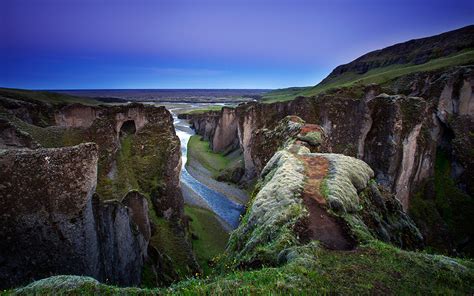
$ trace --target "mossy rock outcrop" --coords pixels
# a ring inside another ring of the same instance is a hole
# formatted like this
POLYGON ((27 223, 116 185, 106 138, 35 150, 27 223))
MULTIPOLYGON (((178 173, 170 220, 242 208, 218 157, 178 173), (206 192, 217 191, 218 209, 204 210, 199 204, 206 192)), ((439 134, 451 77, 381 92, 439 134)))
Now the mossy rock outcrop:
MULTIPOLYGON (((298 118, 290 117, 283 120, 276 130, 283 149, 275 153, 263 169, 249 208, 238 229, 232 234, 227 250, 230 260, 224 260, 224 265, 247 267, 255 267, 265 265, 275 265, 287 261, 286 256, 295 257, 293 248, 301 249, 302 246, 315 246, 313 241, 318 241, 325 247, 330 249, 347 250, 353 249, 359 244, 367 243, 374 240, 381 240, 404 248, 413 249, 421 247, 423 239, 420 233, 394 196, 384 191, 373 181, 374 173, 366 163, 358 159, 340 154, 322 153, 313 153, 309 150, 314 146, 302 140, 301 133, 305 123, 298 118)), ((313 130, 322 130, 312 126, 313 130)))
MULTIPOLYGON (((172 115, 163 107, 147 106, 135 103, 126 105, 111 106, 74 104, 53 104, 34 99, 34 96, 25 96, 26 91, 12 97, 9 92, 7 97, 0 96, 0 148, 6 149, 12 153, 20 148, 27 148, 37 151, 42 148, 53 148, 70 147, 81 143, 92 142, 96 143, 97 153, 96 175, 92 192, 97 200, 104 202, 108 211, 97 211, 98 218, 102 218, 110 222, 111 215, 119 217, 123 214, 120 208, 124 207, 121 203, 107 202, 111 200, 124 200, 134 211, 132 224, 138 225, 147 242, 145 251, 150 240, 150 252, 155 259, 145 261, 144 273, 148 285, 154 286, 172 282, 177 279, 177 272, 184 277, 200 270, 195 260, 186 235, 183 212, 183 200, 179 184, 179 177, 181 166, 180 142, 174 131, 172 115), (128 199, 130 191, 135 192, 139 199, 134 201, 128 199), (162 266, 161 270, 155 270, 157 265, 162 266), (147 223, 148 218, 152 223, 147 223), (157 271, 161 276, 156 276, 157 271)), ((140 283, 142 271, 135 271, 130 277, 133 284, 140 283)), ((44 188, 58 185, 59 180, 42 180, 44 188)), ((88 274, 100 279, 94 272, 85 273, 79 266, 77 271, 72 269, 71 274, 88 274)), ((117 273, 129 271, 117 265, 117 273)), ((31 163, 31 170, 38 170, 37 164, 31 163)), ((135 260, 137 265, 144 266, 143 260, 135 260)), ((19 204, 28 195, 16 199, 19 204)), ((69 193, 67 185, 64 189, 65 194, 69 193)), ((115 239, 111 234, 110 239, 115 239)))
POLYGON ((97 179, 98 147, 93 142, 71 147, 30 150, 26 149, 0 150, 0 205, 2 209, 0 216, 0 259, 0 288, 6 288, 26 283, 31 280, 56 274, 67 274, 88 275, 100 280, 120 285, 139 285, 141 280, 141 271, 147 257, 148 238, 132 219, 149 210, 143 196, 138 197, 144 207, 128 208, 118 201, 100 201, 95 194, 97 179))

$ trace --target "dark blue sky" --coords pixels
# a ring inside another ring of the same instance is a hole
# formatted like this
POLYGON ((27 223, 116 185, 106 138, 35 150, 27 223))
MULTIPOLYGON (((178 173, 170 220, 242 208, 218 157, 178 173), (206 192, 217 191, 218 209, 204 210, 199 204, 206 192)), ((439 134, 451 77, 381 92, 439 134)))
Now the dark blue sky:
POLYGON ((9 87, 41 89, 120 88, 275 88, 291 86, 315 85, 337 65, 348 62, 369 51, 414 38, 428 36, 474 23, 474 1, 400 0, 312 0, 212 0, 208 1, 192 0, 108 0, 0 0, 0 86, 9 87))

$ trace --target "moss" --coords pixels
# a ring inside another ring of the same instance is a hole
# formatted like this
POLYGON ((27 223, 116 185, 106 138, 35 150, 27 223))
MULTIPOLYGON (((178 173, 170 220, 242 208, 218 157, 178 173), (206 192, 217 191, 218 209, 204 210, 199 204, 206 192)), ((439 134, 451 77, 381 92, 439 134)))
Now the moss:
MULTIPOLYGON (((474 237, 474 228, 470 220, 474 215, 474 201, 472 198, 457 187, 454 181, 451 177, 451 168, 450 163, 445 153, 438 151, 435 164, 435 201, 436 207, 440 215, 447 225, 455 240, 459 242, 464 240, 468 237, 474 237)), ((474 254, 474 246, 471 246, 472 249, 466 251, 471 254, 474 254)))
POLYGON ((446 254, 460 254, 466 256, 472 256, 474 253, 474 247, 468 238, 474 236, 474 230, 471 221, 474 214, 474 202, 471 196, 470 196, 457 187, 455 182, 451 176, 451 162, 444 151, 438 149, 435 162, 435 174, 433 179, 429 180, 423 185, 421 190, 412 196, 410 207, 410 214, 415 220, 426 236, 428 245, 431 251, 446 254))
POLYGON ((321 144, 322 142, 322 136, 320 132, 310 132, 306 134, 301 136, 298 136, 298 140, 299 139, 308 143, 313 146, 317 146, 321 144))
MULTIPOLYGON (((266 267, 251 271, 233 270, 228 273, 206 278, 193 278, 175 284, 168 288, 154 289, 121 288, 99 284, 86 284, 69 291, 64 295, 89 295, 94 294, 109 295, 113 294, 130 295, 257 295, 315 294, 358 295, 388 294, 405 295, 466 295, 471 293, 474 288, 474 266, 472 262, 440 256, 434 256, 421 253, 403 251, 380 242, 374 242, 351 252, 331 251, 320 248, 316 245, 293 249, 287 253, 299 254, 280 267, 266 267), (306 260, 299 260, 304 253, 306 260)), ((28 290, 37 295, 46 295, 51 291, 45 286, 28 290)))
POLYGON ((407 98, 403 98, 403 99, 400 105, 400 110, 402 114, 402 133, 407 136, 412 130, 416 124, 420 122, 420 115, 424 113, 424 111, 426 104, 424 100, 420 98, 412 97, 407 98))
POLYGON ((293 230, 296 223, 304 217, 307 213, 302 203, 302 199, 299 195, 304 186, 304 166, 297 158, 287 151, 278 151, 262 172, 262 182, 255 187, 260 188, 251 203, 249 211, 245 215, 239 228, 232 233, 227 250, 229 254, 221 264, 229 268, 236 265, 253 267, 265 264, 276 265, 278 254, 283 250, 298 243, 296 235, 293 230))
POLYGON ((319 154, 315 153, 310 155, 325 157, 329 160, 329 171, 324 183, 323 184, 323 193, 327 198, 330 208, 335 212, 341 214, 348 212, 356 212, 360 207, 358 195, 358 191, 366 187, 368 182, 374 175, 372 169, 364 162, 355 158, 339 154, 319 154))
POLYGON ((236 167, 242 166, 243 158, 241 154, 235 153, 224 155, 224 153, 219 153, 213 152, 208 141, 203 140, 201 136, 195 135, 190 138, 188 145, 188 161, 187 165, 193 165, 192 161, 196 161, 207 169, 211 173, 213 177, 217 179, 220 175, 231 174, 236 167))
POLYGON ((149 215, 151 222, 156 226, 156 230, 150 240, 150 244, 158 250, 162 254, 166 254, 172 261, 174 272, 176 272, 180 278, 184 278, 192 273, 189 262, 191 261, 187 244, 185 242, 185 234, 181 231, 172 223, 163 218, 158 217, 154 211, 150 211, 149 215))
POLYGON ((211 274, 212 270, 213 259, 224 252, 229 236, 229 235, 223 228, 221 224, 213 213, 208 210, 191 206, 185 206, 185 214, 190 218, 189 227, 193 250, 202 269, 205 275, 211 274))
POLYGON ((45 294, 66 294, 74 292, 73 291, 80 290, 85 288, 96 287, 100 284, 98 281, 90 277, 69 275, 58 275, 60 276, 55 276, 36 281, 23 288, 17 290, 16 292, 20 294, 35 294, 39 292, 44 295, 45 294))

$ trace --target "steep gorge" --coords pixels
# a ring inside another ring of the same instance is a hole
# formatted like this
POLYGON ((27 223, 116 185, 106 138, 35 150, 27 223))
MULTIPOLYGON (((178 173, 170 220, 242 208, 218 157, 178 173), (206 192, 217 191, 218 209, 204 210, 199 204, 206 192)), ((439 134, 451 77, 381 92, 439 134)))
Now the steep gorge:
POLYGON ((183 208, 183 200, 179 186, 180 162, 180 144, 174 130, 172 116, 164 107, 160 108, 138 104, 119 106, 55 105, 14 97, 2 96, 0 118, 8 128, 2 135, 2 147, 4 152, 0 157, 2 165, 2 209, 2 237, 10 237, 1 243, 5 262, 13 261, 5 266, 1 274, 5 288, 24 283, 28 280, 53 274, 86 274, 102 281, 122 285, 163 285, 200 270, 192 252, 187 236, 183 208), (62 209, 45 207, 36 215, 31 216, 34 206, 28 204, 27 200, 38 200, 43 205, 66 205, 71 198, 84 201, 81 205, 73 205, 65 212, 73 211, 69 218, 62 209), (87 176, 88 190, 75 192, 68 187, 69 183, 85 186, 80 171, 86 167, 94 172, 87 176), (58 257, 56 261, 48 257, 34 256, 35 252, 50 254, 47 250, 56 245, 58 257), (96 146, 74 158, 74 150, 84 151, 83 145, 73 146, 84 142, 95 142, 96 146), (30 217, 27 223, 8 219, 16 215, 30 217), (11 249, 14 240, 26 244, 21 250, 11 249), (44 178, 40 170, 45 170, 54 173, 55 178, 44 178), (55 167, 49 167, 49 161, 58 154, 62 157, 55 162, 55 167), (15 206, 17 196, 23 196, 19 207, 15 206), (17 270, 17 277, 11 276, 13 269, 17 270), (40 160, 27 164, 30 158, 40 160), (66 237, 62 233, 64 228, 68 229, 66 237), (20 172, 21 164, 26 169, 20 172), (32 271, 25 271, 28 265, 32 271), (18 190, 32 188, 23 192, 18 190))
MULTIPOLYGON (((474 98, 473 94, 474 82, 474 72, 472 67, 468 66, 433 72, 419 73, 413 77, 403 77, 393 81, 391 87, 370 86, 359 89, 350 88, 337 90, 311 98, 301 97, 292 101, 268 104, 254 103, 241 104, 234 109, 224 108, 220 111, 211 111, 205 114, 187 115, 197 132, 210 141, 214 151, 224 151, 235 149, 236 143, 229 138, 237 136, 239 148, 243 150, 245 165, 245 175, 243 181, 248 181, 256 177, 276 151, 279 141, 275 135, 268 137, 267 131, 275 127, 278 121, 288 115, 297 115, 307 122, 320 125, 328 138, 321 152, 339 153, 359 158, 367 162, 374 171, 377 182, 399 199, 405 210, 410 211, 414 196, 429 200, 435 198, 424 187, 433 182, 435 175, 435 164, 440 151, 444 151, 449 156, 455 183, 472 197, 472 175, 469 171, 473 157, 468 155, 472 149, 472 136, 466 131, 474 129, 472 125, 474 98), (454 147, 460 142, 469 145, 461 150, 454 147), (407 80, 411 82, 401 88, 402 82, 407 80), (420 197, 419 191, 425 191, 424 196, 420 197), (459 130, 462 121, 463 130, 459 130)), ((466 252, 472 252, 472 229, 462 229, 461 240, 453 239, 443 248, 449 252, 462 241, 466 252)), ((424 229, 425 235, 435 230, 424 229)), ((429 244, 432 236, 428 235, 429 244)), ((468 200, 466 205, 473 202, 468 200)))
MULTIPOLYGON (((179 184, 180 161, 179 144, 168 110, 137 104, 115 106, 53 105, 37 100, 5 95, 0 96, 0 198, 0 236, 8 238, 0 243, 0 275, 7 288, 51 275, 76 274, 93 276, 54 276, 34 282, 23 288, 7 291, 21 295, 62 293, 77 295, 100 294, 312 294, 471 294, 473 290, 474 266, 471 261, 436 254, 472 256, 474 247, 471 218, 474 213, 473 194, 474 67, 462 61, 457 65, 393 76, 379 85, 358 83, 330 89, 314 97, 299 97, 292 101, 269 104, 254 102, 210 112, 180 115, 190 120, 197 133, 210 143, 212 149, 223 154, 242 151, 245 168, 235 179, 241 185, 255 186, 236 230, 232 232, 224 253, 207 260, 214 273, 203 275, 193 255, 186 232, 187 216, 183 215, 183 199, 179 184), (135 285, 154 287, 175 282, 172 286, 152 289, 118 287, 114 285, 135 285)), ((336 80, 346 73, 363 73, 398 64, 425 63, 431 59, 456 53, 472 45, 472 40, 441 35, 391 47, 337 68, 329 77, 336 80), (433 50, 437 43, 443 51, 433 50), (406 50, 412 53, 406 60, 406 50)), ((471 37, 472 26, 461 30, 471 37)))

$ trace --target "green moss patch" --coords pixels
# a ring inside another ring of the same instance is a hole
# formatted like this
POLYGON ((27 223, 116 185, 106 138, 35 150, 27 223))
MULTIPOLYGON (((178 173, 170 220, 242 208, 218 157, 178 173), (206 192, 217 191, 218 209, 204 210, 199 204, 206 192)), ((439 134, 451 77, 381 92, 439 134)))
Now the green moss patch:
POLYGON ((472 217, 474 217, 474 199, 456 186, 455 182, 451 177, 451 165, 446 153, 438 149, 435 164, 435 175, 433 180, 428 181, 427 186, 434 185, 434 197, 427 195, 427 192, 422 191, 413 196, 410 208, 410 213, 418 224, 420 224, 428 234, 429 242, 430 246, 434 251, 448 254, 452 253, 451 247, 459 246, 455 251, 468 256, 474 255, 474 246, 472 244, 463 244, 463 242, 469 241, 469 238, 474 236, 474 228, 472 224, 472 217), (448 232, 450 237, 446 237, 448 232), (452 241, 454 246, 450 246, 452 241))
POLYGON ((229 236, 229 235, 223 228, 221 224, 212 212, 202 208, 190 206, 185 206, 185 213, 189 218, 189 229, 191 237, 192 248, 202 269, 203 269, 204 275, 209 275, 212 270, 212 262, 215 257, 224 252, 229 236))
MULTIPOLYGON (((403 251, 378 242, 348 252, 336 251, 330 251, 319 248, 312 248, 305 251, 308 257, 314 260, 306 260, 306 265, 300 260, 292 261, 280 267, 265 267, 258 270, 248 271, 235 270, 231 272, 208 278, 199 278, 189 279, 178 283, 168 288, 156 289, 121 288, 94 283, 85 283, 69 290, 63 290, 65 295, 89 295, 94 294, 109 295, 113 294, 130 295, 251 295, 259 294, 272 295, 298 294, 302 295, 317 294, 366 295, 464 295, 471 294, 474 288, 474 263, 442 256, 436 256, 419 253, 403 251)), ((52 290, 47 286, 43 285, 35 288, 30 287, 21 291, 20 295, 26 295, 36 293, 35 295, 48 295, 52 290)))
POLYGON ((213 152, 208 141, 204 141, 201 136, 195 135, 190 138, 188 145, 188 164, 191 164, 192 161, 196 161, 206 168, 211 173, 214 178, 217 178, 220 174, 224 172, 228 169, 238 165, 238 162, 242 160, 242 156, 238 154, 228 155, 227 156, 222 153, 213 152))
POLYGON ((266 103, 291 100, 298 96, 312 96, 334 89, 347 87, 351 87, 357 85, 366 85, 374 83, 379 84, 384 84, 396 78, 418 72, 427 72, 460 65, 465 65, 474 63, 474 50, 470 49, 459 52, 447 57, 437 58, 420 65, 412 64, 399 64, 373 69, 363 74, 359 74, 352 72, 346 72, 340 75, 313 87, 295 88, 282 89, 270 92, 264 95, 263 101, 266 103))

